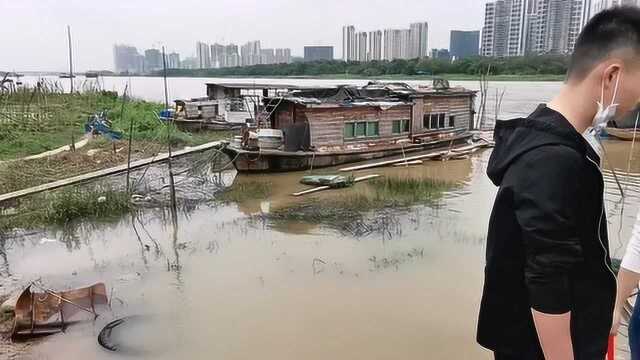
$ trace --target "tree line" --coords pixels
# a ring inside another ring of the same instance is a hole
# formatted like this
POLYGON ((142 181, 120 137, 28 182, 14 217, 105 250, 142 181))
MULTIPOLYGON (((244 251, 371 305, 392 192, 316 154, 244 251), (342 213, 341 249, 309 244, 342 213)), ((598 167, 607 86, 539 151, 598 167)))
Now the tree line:
MULTIPOLYGON (((566 73, 569 62, 569 58, 565 56, 533 56, 527 57, 490 58, 486 57, 477 57, 452 61, 433 59, 429 58, 405 60, 358 62, 331 61, 297 62, 289 64, 256 65, 252 66, 223 68, 215 69, 168 69, 168 76, 186 76, 205 77, 228 76, 311 76, 340 74, 366 76, 403 75, 431 75, 456 74, 477 75, 489 71, 493 75, 562 75, 566 73)), ((161 75, 160 72, 153 75, 161 75)))

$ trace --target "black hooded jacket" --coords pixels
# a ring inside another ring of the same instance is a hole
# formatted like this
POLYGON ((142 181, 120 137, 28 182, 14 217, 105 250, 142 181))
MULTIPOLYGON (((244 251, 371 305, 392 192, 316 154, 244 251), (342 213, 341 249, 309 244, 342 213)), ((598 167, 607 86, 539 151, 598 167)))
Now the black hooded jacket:
POLYGON ((496 146, 491 156, 487 172, 493 183, 499 188, 491 216, 487 240, 485 282, 478 323, 477 341, 483 346, 494 351, 517 356, 526 353, 542 354, 532 318, 531 309, 550 314, 562 314, 571 311, 571 333, 576 360, 604 360, 615 300, 616 281, 611 268, 603 200, 604 185, 598 156, 585 140, 561 114, 542 105, 529 118, 500 122, 496 125, 494 137, 496 146))

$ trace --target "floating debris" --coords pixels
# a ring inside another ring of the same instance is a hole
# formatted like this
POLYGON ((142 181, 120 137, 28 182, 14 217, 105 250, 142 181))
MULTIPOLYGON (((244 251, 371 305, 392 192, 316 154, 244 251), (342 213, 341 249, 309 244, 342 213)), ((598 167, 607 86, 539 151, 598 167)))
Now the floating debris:
POLYGON ((83 321, 92 320, 98 317, 96 306, 101 305, 108 306, 108 301, 105 284, 99 283, 89 287, 57 292, 43 287, 34 282, 28 286, 20 295, 16 301, 14 325, 11 337, 48 335, 63 331, 67 325, 83 321), (43 291, 38 293, 30 291, 33 286, 43 291), (92 315, 87 318, 87 314, 92 315))

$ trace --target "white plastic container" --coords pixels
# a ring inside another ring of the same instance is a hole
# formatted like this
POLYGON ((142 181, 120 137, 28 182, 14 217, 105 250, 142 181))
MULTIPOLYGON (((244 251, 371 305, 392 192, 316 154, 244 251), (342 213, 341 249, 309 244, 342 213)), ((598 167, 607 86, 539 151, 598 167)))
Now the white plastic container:
POLYGON ((279 149, 283 144, 283 131, 276 129, 257 129, 258 141, 258 146, 262 149, 279 149))

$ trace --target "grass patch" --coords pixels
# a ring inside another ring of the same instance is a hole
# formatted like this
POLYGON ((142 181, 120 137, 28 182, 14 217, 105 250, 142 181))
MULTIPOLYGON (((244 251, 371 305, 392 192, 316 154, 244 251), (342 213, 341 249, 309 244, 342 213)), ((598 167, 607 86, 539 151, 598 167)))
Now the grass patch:
POLYGON ((400 223, 397 215, 399 210, 404 210, 416 205, 434 205, 441 199, 445 192, 455 188, 454 184, 427 179, 396 178, 390 177, 367 182, 372 191, 365 193, 357 193, 333 199, 311 199, 284 209, 279 209, 267 214, 261 214, 260 218, 279 224, 284 224, 288 222, 303 222, 324 225, 341 233, 358 237, 376 233, 390 236, 395 232, 400 231, 400 223))
POLYGON ((375 191, 375 195, 372 205, 379 204, 386 206, 409 206, 421 203, 432 203, 440 199, 445 191, 451 190, 454 186, 449 183, 427 179, 406 178, 386 177, 370 181, 369 184, 375 191))
POLYGON ((127 193, 110 189, 95 189, 91 190, 76 188, 72 188, 38 195, 21 201, 17 214, 0 216, 0 232, 9 231, 15 228, 26 229, 32 229, 55 225, 64 225, 74 221, 90 220, 103 221, 115 218, 134 210, 127 193))
POLYGON ((258 181, 249 181, 235 184, 220 194, 218 200, 226 203, 233 202, 241 202, 249 200, 263 200, 269 197, 272 192, 272 185, 270 182, 258 181))
POLYGON ((114 92, 87 89, 84 93, 64 94, 54 82, 37 87, 28 87, 20 88, 16 92, 0 94, 0 160, 8 160, 36 154, 70 144, 73 140, 78 141, 84 134, 84 126, 89 116, 105 110, 114 130, 124 133, 124 138, 128 138, 131 120, 133 119, 133 141, 152 141, 166 143, 167 131, 171 131, 171 142, 175 145, 195 145, 230 137, 231 132, 213 133, 202 132, 197 134, 192 134, 178 130, 175 126, 161 122, 155 115, 163 108, 163 104, 130 98, 125 99, 114 92))

